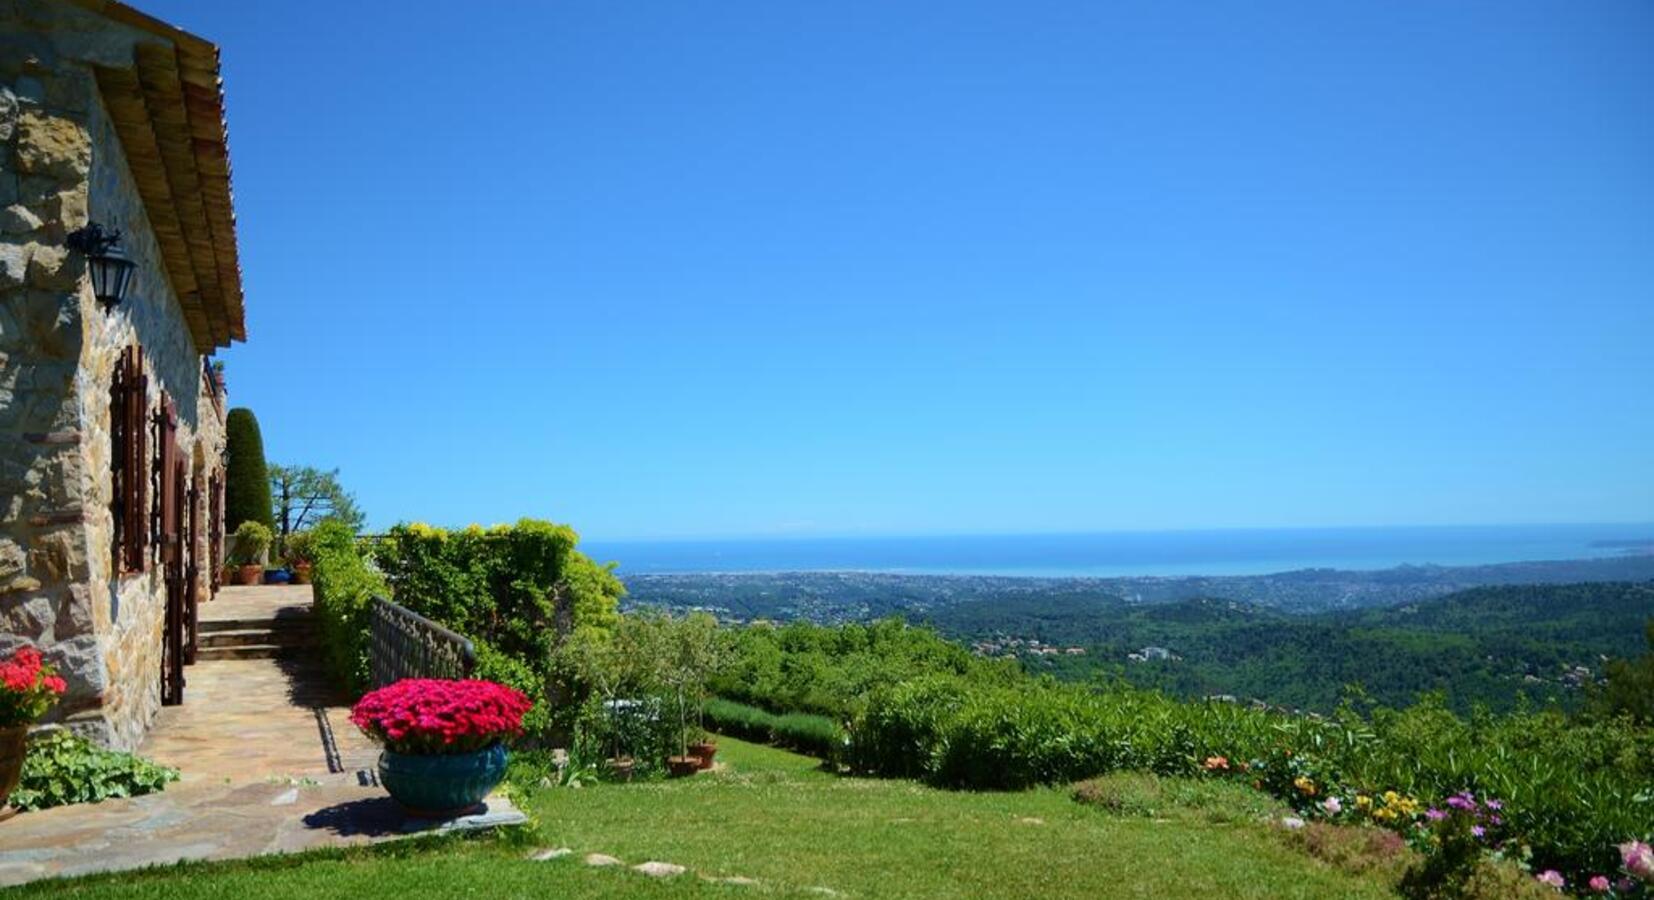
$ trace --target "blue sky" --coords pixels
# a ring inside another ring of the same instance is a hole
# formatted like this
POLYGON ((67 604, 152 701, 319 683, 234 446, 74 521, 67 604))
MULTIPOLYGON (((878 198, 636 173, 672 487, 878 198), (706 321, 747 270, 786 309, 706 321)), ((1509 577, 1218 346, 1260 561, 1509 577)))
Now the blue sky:
POLYGON ((1622 2, 1288 3, 247 3, 147 0, 143 8, 222 44, 251 341, 226 353, 233 402, 257 411, 271 459, 341 468, 377 527, 408 518, 455 525, 535 516, 570 522, 591 537, 949 533, 1365 524, 1646 521, 1654 517, 1654 52, 1654 4, 1622 2))

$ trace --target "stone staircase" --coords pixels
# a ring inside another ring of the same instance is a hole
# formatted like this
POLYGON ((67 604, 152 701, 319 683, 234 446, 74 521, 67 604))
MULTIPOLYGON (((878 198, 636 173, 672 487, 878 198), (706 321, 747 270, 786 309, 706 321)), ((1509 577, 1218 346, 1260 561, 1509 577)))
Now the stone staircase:
POLYGON ((270 659, 299 656, 316 646, 314 622, 310 612, 296 613, 292 608, 286 608, 267 618, 245 618, 202 620, 199 624, 197 661, 244 659, 270 659))

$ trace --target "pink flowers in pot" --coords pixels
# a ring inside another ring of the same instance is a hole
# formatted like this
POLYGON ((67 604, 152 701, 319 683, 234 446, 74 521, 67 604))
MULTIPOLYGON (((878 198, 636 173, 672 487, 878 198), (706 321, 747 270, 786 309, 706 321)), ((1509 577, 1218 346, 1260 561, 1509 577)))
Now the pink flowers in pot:
POLYGON ((354 707, 350 718, 362 731, 394 753, 413 755, 443 755, 469 753, 522 733, 522 718, 533 705, 523 693, 494 682, 477 680, 405 679, 366 694, 354 707))
POLYGON ((42 716, 66 690, 66 681, 57 675, 52 667, 44 663, 42 655, 35 647, 25 645, 15 650, 9 658, 0 662, 0 728, 30 724, 42 716))

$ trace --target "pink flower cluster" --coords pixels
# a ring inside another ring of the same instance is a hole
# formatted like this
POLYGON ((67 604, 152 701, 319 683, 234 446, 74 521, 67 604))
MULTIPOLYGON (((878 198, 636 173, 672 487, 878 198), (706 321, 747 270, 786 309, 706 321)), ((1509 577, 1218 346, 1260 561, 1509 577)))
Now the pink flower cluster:
MULTIPOLYGON (((1586 885, 1590 893, 1605 894, 1612 892, 1627 896, 1636 889, 1637 883, 1654 884, 1654 848, 1643 842, 1634 840, 1618 846, 1621 855, 1623 870, 1627 874, 1616 882, 1611 882, 1607 875, 1595 874, 1587 880, 1586 885)), ((1559 889, 1566 887, 1566 881, 1560 873, 1554 870, 1547 870, 1535 876, 1540 883, 1559 889)))
POLYGON ((32 723, 47 711, 67 687, 65 680, 57 675, 52 667, 45 664, 39 651, 34 647, 26 645, 19 648, 6 660, 0 662, 0 728, 32 723))
POLYGON ((1623 867, 1626 873, 1648 884, 1654 884, 1654 847, 1645 842, 1633 840, 1618 847, 1621 853, 1623 867))
POLYGON ((405 679, 366 694, 352 709, 351 720, 367 735, 393 752, 420 755, 459 754, 481 749, 522 732, 522 718, 533 705, 523 693, 494 682, 478 680, 405 679))

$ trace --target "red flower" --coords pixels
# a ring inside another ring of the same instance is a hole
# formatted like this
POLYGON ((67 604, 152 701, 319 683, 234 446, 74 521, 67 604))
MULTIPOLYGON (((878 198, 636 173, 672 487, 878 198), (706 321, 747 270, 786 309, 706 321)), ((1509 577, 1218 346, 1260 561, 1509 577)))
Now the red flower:
POLYGON ((352 710, 351 719, 367 735, 395 752, 415 754, 449 754, 470 752, 522 733, 522 718, 533 705, 521 692, 493 682, 477 680, 405 679, 366 694, 352 710))
POLYGON ((67 689, 67 683, 49 666, 44 664, 42 656, 36 648, 26 645, 19 648, 7 659, 0 662, 0 727, 12 726, 32 723, 46 712, 67 689))

